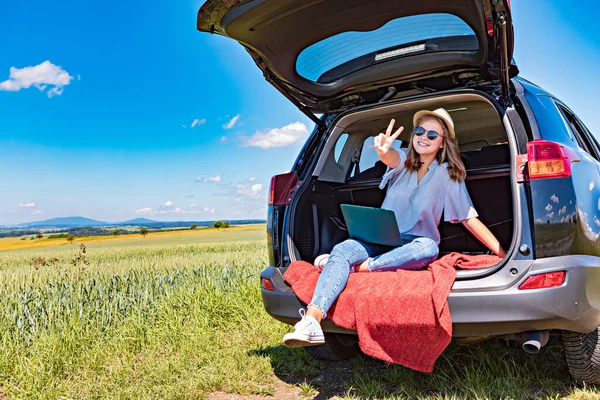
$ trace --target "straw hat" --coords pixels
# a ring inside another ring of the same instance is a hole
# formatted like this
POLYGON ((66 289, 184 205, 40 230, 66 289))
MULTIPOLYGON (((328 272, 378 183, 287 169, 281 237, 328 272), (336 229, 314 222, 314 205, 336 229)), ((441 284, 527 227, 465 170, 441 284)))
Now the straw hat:
POLYGON ((455 138, 454 123, 451 117, 447 111, 443 108, 439 108, 433 111, 425 110, 419 111, 413 115, 413 126, 415 127, 417 126, 417 122, 421 117, 426 116, 433 116, 441 118, 444 121, 449 134, 453 139, 455 138))

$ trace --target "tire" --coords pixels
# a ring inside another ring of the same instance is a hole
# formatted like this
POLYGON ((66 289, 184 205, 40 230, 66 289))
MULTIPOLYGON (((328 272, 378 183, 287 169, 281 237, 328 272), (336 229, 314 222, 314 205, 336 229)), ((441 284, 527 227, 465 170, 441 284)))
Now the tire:
POLYGON ((566 361, 571 375, 575 382, 591 385, 600 384, 600 349, 599 330, 598 329, 586 334, 568 331, 562 331, 563 345, 566 361))
POLYGON ((320 360, 337 361, 350 359, 361 353, 358 343, 358 338, 356 335, 348 334, 325 333, 325 344, 314 346, 305 347, 304 349, 313 357, 320 360))

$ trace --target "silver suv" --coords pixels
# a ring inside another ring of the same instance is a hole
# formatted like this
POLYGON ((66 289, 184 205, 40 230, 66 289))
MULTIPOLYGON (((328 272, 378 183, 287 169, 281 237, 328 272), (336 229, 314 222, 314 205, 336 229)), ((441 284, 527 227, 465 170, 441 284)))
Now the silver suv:
MULTIPOLYGON (((563 345, 570 372, 576 381, 600 384, 600 348, 597 335, 600 322, 600 145, 576 115, 561 101, 529 81, 517 77, 519 71, 512 59, 514 37, 509 0, 431 0, 409 1, 387 0, 297 0, 275 1, 251 0, 208 0, 198 12, 197 29, 229 37, 243 45, 269 82, 313 121, 316 125, 289 173, 272 177, 267 222, 270 266, 261 273, 262 295, 267 312, 280 321, 294 325, 302 305, 282 276, 290 263, 299 260, 312 261, 316 255, 326 253, 348 237, 339 204, 352 204, 379 207, 386 193, 378 188, 385 169, 372 148, 374 134, 384 130, 393 115, 399 125, 410 126, 414 111, 442 107, 450 111, 457 127, 457 138, 467 172, 466 185, 481 219, 509 253, 498 265, 475 271, 459 271, 449 298, 455 342, 471 343, 499 336, 521 342, 525 351, 533 353, 546 343, 563 345)), ((324 321, 327 344, 306 349, 314 356, 330 359, 345 359, 358 353, 356 334, 324 321)), ((488 251, 461 226, 441 223, 440 255, 454 251, 476 255, 488 251)), ((397 139, 397 147, 407 146, 406 137, 397 139)))

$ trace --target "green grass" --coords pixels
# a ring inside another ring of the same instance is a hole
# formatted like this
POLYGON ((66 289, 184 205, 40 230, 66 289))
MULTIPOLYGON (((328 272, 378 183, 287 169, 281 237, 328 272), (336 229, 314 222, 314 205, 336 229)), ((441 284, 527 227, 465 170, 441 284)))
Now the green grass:
MULTIPOLYGON (((145 245, 116 245, 88 246, 85 253, 76 245, 0 253, 0 357, 0 398, 53 399, 200 399, 212 392, 271 395, 279 399, 282 385, 305 397, 428 399, 600 399, 600 392, 594 388, 577 388, 571 385, 560 348, 544 348, 538 355, 530 356, 497 342, 489 342, 469 347, 451 345, 438 360, 434 374, 423 374, 362 356, 347 362, 318 362, 301 350, 281 347, 281 337, 290 329, 265 314, 258 285, 258 274, 266 265, 266 246, 263 240, 246 240, 240 235, 233 242, 219 232, 224 243, 186 244, 144 240, 145 245)), ((254 239, 252 231, 245 238, 254 239)))

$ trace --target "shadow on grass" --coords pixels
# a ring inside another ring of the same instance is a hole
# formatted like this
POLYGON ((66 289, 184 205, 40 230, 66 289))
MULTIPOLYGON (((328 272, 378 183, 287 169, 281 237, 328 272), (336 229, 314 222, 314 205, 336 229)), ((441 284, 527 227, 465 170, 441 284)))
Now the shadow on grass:
MULTIPOLYGON (((503 341, 491 340, 477 345, 466 346, 450 345, 437 361, 433 374, 420 373, 398 365, 388 365, 381 361, 362 355, 351 360, 335 362, 315 360, 302 349, 289 349, 283 346, 274 346, 251 351, 249 355, 269 358, 275 374, 280 380, 290 384, 307 383, 319 393, 312 398, 325 399, 333 397, 377 398, 438 399, 442 398, 463 399, 501 399, 564 398, 578 390, 572 385, 561 347, 545 347, 537 355, 528 355, 521 350, 507 346, 503 341)), ((596 388, 587 388, 592 393, 598 393, 596 388)))

